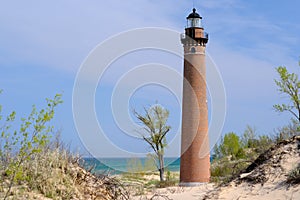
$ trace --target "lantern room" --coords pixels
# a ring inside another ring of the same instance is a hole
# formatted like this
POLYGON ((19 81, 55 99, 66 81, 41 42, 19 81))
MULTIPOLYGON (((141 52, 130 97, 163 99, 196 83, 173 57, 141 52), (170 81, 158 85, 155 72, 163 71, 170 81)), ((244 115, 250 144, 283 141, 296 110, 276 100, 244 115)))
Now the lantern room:
POLYGON ((187 18, 187 28, 191 28, 193 27, 198 28, 202 28, 202 17, 197 13, 195 8, 193 8, 193 12, 190 14, 189 15, 187 18))

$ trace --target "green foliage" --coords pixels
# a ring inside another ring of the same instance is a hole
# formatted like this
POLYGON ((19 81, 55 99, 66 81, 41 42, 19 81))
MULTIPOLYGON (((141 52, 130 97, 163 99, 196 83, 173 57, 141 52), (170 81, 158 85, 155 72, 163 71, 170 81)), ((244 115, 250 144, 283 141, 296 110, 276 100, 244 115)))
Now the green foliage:
POLYGON ((240 159, 232 161, 230 161, 227 159, 221 158, 223 159, 216 160, 212 163, 211 170, 211 181, 219 183, 225 183, 229 181, 243 170, 249 165, 249 162, 248 161, 244 159, 240 159))
POLYGON ((294 184, 300 184, 300 165, 299 165, 289 173, 287 179, 287 183, 294 184))
POLYGON ((252 158, 258 156, 256 155, 262 153, 266 150, 274 143, 272 139, 267 135, 258 135, 255 127, 252 127, 248 125, 247 126, 242 136, 241 140, 243 148, 247 151, 249 152, 247 153, 246 153, 248 158, 252 158))
POLYGON ((275 80, 275 82, 278 88, 278 91, 285 95, 289 98, 290 104, 277 104, 273 106, 275 110, 279 112, 283 112, 287 111, 290 113, 300 122, 300 93, 299 95, 300 82, 298 79, 298 75, 294 73, 289 73, 286 67, 281 66, 277 68, 276 69, 279 75, 279 80, 275 80))
POLYGON ((278 130, 275 130, 273 137, 274 142, 278 143, 284 140, 286 140, 294 136, 299 135, 300 135, 300 126, 299 121, 292 119, 290 123, 289 124, 279 128, 276 129, 278 130))
POLYGON ((274 142, 270 137, 266 135, 262 135, 258 136, 255 128, 248 125, 245 130, 241 138, 237 134, 233 133, 227 133, 221 141, 219 145, 215 145, 214 149, 213 160, 211 168, 211 180, 215 182, 226 182, 230 180, 237 175, 242 171, 247 168, 249 164, 253 162, 259 155, 267 150, 274 142))
POLYGON ((53 139, 52 134, 53 127, 49 125, 54 116, 55 109, 61 102, 61 95, 57 95, 52 99, 47 99, 47 104, 45 108, 38 111, 34 105, 28 117, 22 119, 19 126, 19 122, 15 122, 16 114, 14 111, 5 118, 3 117, 0 123, 1 134, 0 139, 0 199, 43 199, 47 197, 58 200, 67 199, 89 199, 93 197, 110 197, 117 200, 120 196, 124 197, 123 189, 114 179, 105 177, 98 179, 78 166, 79 157, 66 150, 57 133, 53 139), (19 127, 16 131, 13 127, 19 127))
POLYGON ((160 178, 162 182, 164 179, 164 158, 163 160, 165 146, 166 147, 167 146, 166 135, 169 131, 171 128, 168 124, 167 126, 167 122, 169 115, 169 111, 161 106, 157 104, 156 104, 147 109, 145 107, 144 109, 145 113, 141 114, 135 111, 134 112, 135 117, 139 120, 143 127, 143 131, 139 131, 143 140, 147 142, 154 152, 157 157, 158 163, 158 169, 160 173, 160 178))
POLYGON ((58 94, 52 99, 46 99, 47 104, 46 108, 39 111, 33 106, 32 110, 28 117, 21 119, 21 124, 19 130, 12 130, 12 125, 16 118, 16 112, 14 111, 8 115, 5 121, 2 126, 0 126, 1 135, 0 136, 0 161, 1 167, 0 172, 2 172, 10 181, 6 195, 3 199, 6 199, 10 191, 13 184, 21 182, 30 179, 26 174, 23 167, 24 163, 34 158, 34 156, 41 152, 44 147, 48 144, 50 140, 53 127, 47 124, 53 119, 55 109, 58 105, 62 103, 61 96, 62 95, 58 94))
POLYGON ((153 180, 148 181, 145 185, 147 187, 151 186, 151 185, 157 188, 164 188, 178 185, 179 181, 177 176, 175 176, 175 174, 170 172, 168 169, 166 175, 166 180, 161 181, 153 180))
POLYGON ((261 135, 257 141, 256 146, 254 146, 255 148, 255 152, 256 150, 257 155, 263 153, 273 145, 274 145, 274 141, 267 135, 261 135))
POLYGON ((167 181, 171 179, 171 177, 172 179, 171 174, 169 170, 167 172, 166 179, 167 181))
POLYGON ((256 146, 257 144, 256 136, 257 138, 256 128, 254 127, 250 127, 252 126, 247 125, 246 129, 243 134, 241 140, 243 147, 248 148, 252 148, 256 146))
POLYGON ((217 158, 225 157, 229 157, 231 160, 235 160, 236 158, 240 158, 244 157, 244 153, 239 136, 236 134, 232 132, 230 133, 225 134, 224 138, 222 138, 221 143, 219 146, 215 146, 214 150, 217 158))
POLYGON ((160 181, 156 183, 156 187, 159 188, 164 188, 178 185, 178 180, 162 180, 164 181, 160 181))
POLYGON ((211 180, 215 182, 226 182, 230 180, 234 176, 244 169, 248 165, 247 160, 245 160, 247 153, 244 149, 244 143, 248 143, 249 133, 248 135, 247 128, 244 135, 244 141, 242 141, 238 135, 232 132, 225 134, 221 141, 219 145, 215 145, 214 150, 214 157, 211 168, 211 180))
POLYGON ((167 145, 165 136, 169 131, 171 127, 170 126, 166 124, 169 116, 169 111, 161 106, 157 104, 156 104, 147 109, 145 107, 145 114, 140 114, 135 111, 134 112, 135 115, 137 119, 141 122, 144 127, 146 134, 142 133, 142 136, 145 141, 149 144, 156 154, 163 154, 164 149, 167 145))

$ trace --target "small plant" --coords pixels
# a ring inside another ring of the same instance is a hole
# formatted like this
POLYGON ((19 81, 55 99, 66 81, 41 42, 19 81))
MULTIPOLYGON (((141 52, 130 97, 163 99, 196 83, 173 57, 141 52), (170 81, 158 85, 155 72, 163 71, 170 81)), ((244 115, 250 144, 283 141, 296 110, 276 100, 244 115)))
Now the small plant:
POLYGON ((173 180, 169 180, 161 181, 157 182, 156 187, 159 188, 164 188, 178 185, 178 180, 177 180, 171 179, 173 180))
POLYGON ((287 140, 294 136, 300 135, 300 122, 294 119, 292 119, 290 123, 282 127, 278 128, 274 131, 273 138, 274 143, 279 143, 285 140, 287 140))
POLYGON ((299 184, 300 182, 300 165, 299 163, 298 167, 297 167, 291 171, 288 175, 287 179, 287 183, 294 184, 299 184))
POLYGON ((165 181, 160 181, 156 183, 156 187, 158 188, 162 188, 174 186, 178 185, 179 181, 179 179, 175 177, 174 173, 173 175, 169 170, 167 170, 166 179, 165 181))
POLYGON ((169 170, 168 169, 166 179, 167 181, 171 180, 171 174, 169 170))

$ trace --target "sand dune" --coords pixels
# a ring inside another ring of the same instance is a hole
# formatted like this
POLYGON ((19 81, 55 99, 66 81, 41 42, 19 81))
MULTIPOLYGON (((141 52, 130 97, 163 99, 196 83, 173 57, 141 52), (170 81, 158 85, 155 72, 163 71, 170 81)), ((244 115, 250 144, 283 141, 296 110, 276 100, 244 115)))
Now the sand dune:
POLYGON ((226 185, 218 186, 211 183, 196 187, 191 188, 173 187, 155 190, 152 194, 134 197, 133 199, 137 199, 141 200, 146 199, 158 199, 187 200, 212 199, 210 200, 221 199, 226 199, 230 200, 234 199, 243 200, 272 200, 293 199, 297 200, 300 199, 300 184, 292 184, 287 181, 288 177, 288 174, 300 164, 300 135, 289 140, 282 142, 271 148, 263 154, 258 157, 245 171, 226 185))

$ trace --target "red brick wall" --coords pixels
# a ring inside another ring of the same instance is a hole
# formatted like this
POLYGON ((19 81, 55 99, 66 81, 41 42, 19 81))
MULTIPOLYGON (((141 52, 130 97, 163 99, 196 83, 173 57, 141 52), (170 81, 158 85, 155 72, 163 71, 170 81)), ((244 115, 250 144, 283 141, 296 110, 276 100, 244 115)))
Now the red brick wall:
POLYGON ((209 150, 208 127, 208 113, 206 91, 206 82, 205 77, 206 73, 205 60, 205 47, 201 46, 195 46, 196 50, 195 54, 190 53, 191 46, 185 46, 184 76, 183 91, 182 130, 180 178, 181 184, 188 183, 209 182, 210 176, 210 159, 209 150))

